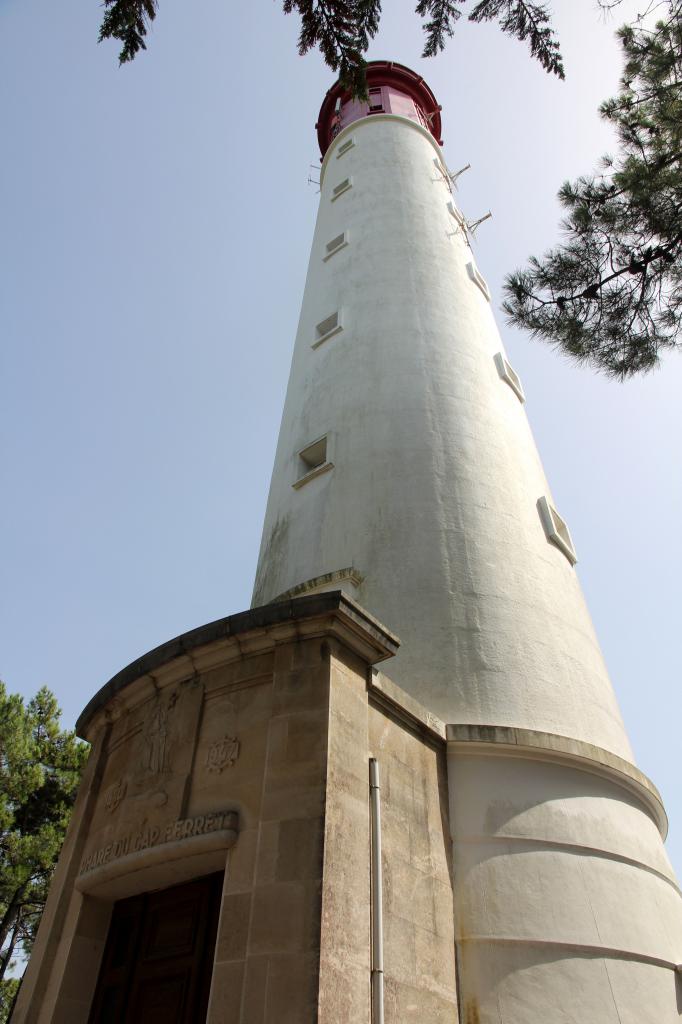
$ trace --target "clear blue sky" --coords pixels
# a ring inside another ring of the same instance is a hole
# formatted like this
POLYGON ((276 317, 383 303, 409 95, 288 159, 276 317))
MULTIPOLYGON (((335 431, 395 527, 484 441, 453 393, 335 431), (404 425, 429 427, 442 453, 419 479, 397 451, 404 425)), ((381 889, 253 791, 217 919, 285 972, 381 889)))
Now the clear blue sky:
MULTIPOLYGON (((282 16, 279 1, 163 0, 148 52, 119 70, 113 45, 94 45, 102 9, 95 0, 0 0, 0 78, 3 151, 0 292, 2 453, 0 675, 11 689, 30 694, 45 683, 57 693, 68 725, 105 680, 141 653, 193 626, 248 607, 270 474, 317 203, 307 166, 318 161, 313 123, 332 77, 317 54, 300 59, 296 52, 297 19, 282 16)), ((682 871, 682 802, 678 781, 679 687, 682 359, 669 356, 658 373, 620 386, 503 326, 505 344, 527 392, 527 409, 558 507, 569 523, 580 557, 578 569, 640 766, 660 786, 672 820, 669 851, 682 871)), ((563 179, 589 170, 612 143, 596 113, 597 103, 615 90, 621 61, 613 30, 638 5, 627 0, 606 23, 592 0, 557 0, 555 7, 567 68, 567 83, 553 81, 497 28, 462 23, 447 52, 433 61, 420 60, 420 29, 410 2, 387 0, 383 28, 370 56, 397 60, 421 71, 442 103, 446 159, 453 170, 470 162, 458 199, 471 220, 492 209, 494 217, 477 232, 476 258, 499 302, 503 275, 556 240, 558 213, 555 194, 563 179)))

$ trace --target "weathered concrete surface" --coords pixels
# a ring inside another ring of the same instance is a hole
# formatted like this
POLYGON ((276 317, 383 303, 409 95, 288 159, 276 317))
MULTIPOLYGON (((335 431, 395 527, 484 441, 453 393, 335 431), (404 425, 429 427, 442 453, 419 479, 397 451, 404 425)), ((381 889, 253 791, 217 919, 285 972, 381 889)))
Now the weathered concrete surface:
POLYGON ((452 871, 445 753, 443 741, 421 725, 422 709, 410 720, 415 710, 412 700, 401 701, 399 691, 384 678, 384 687, 372 691, 374 706, 369 720, 371 750, 381 766, 382 842, 384 881, 384 949, 387 1024, 450 1024, 457 1021, 457 1002, 454 942, 452 871), (393 714, 381 698, 389 689, 394 701, 393 714))
POLYGON ((426 729, 422 736, 414 702, 401 718, 372 698, 379 689, 366 686, 372 664, 397 650, 397 638, 339 592, 303 598, 203 627, 144 656, 99 692, 83 720, 93 751, 13 1022, 17 1024, 86 1024, 114 901, 223 869, 225 874, 207 1024, 370 1024, 369 757, 375 755, 385 764, 387 955, 387 1024, 445 1019, 456 1010, 452 901, 449 872, 449 830, 442 786, 446 771, 444 742, 426 729))
MULTIPOLYGON (((398 631, 403 644, 389 671, 394 683, 374 681, 374 701, 437 745, 448 724, 449 819, 454 845, 455 910, 463 1024, 537 1024, 583 1021, 635 1020, 671 1024, 680 1018, 672 968, 682 959, 682 904, 661 840, 667 820, 655 787, 635 766, 573 564, 546 534, 540 511, 551 496, 519 396, 498 373, 502 346, 487 297, 440 166, 441 154, 429 132, 405 118, 376 114, 342 128, 323 160, 320 204, 266 515, 254 599, 263 603, 283 593, 340 586, 398 631), (327 471, 296 488, 302 448, 326 436, 327 471), (322 341, 315 333, 318 325, 337 312, 337 328, 322 341), (345 246, 330 256, 326 244, 344 233, 345 246)), ((387 975, 387 1008, 408 1020, 409 998, 397 1006, 397 988, 415 976, 418 944, 414 921, 395 915, 388 924, 387 942, 402 959, 396 976, 387 975)), ((410 768, 394 766, 393 781, 409 808, 410 768)), ((412 892, 409 871, 397 885, 412 892)))
POLYGON ((594 751, 564 737, 533 736, 529 731, 448 726, 449 797, 455 872, 455 899, 461 1004, 476 1024, 568 1022, 677 1024, 681 1009, 675 986, 675 965, 682 957, 682 900, 662 843, 659 828, 666 823, 652 785, 633 768, 630 775, 612 754, 592 759, 594 751))
POLYGON ((324 158, 318 215, 270 491, 253 602, 259 605, 309 581, 351 566, 356 574, 341 586, 399 634, 404 643, 391 668, 391 677, 442 721, 494 723, 569 735, 631 759, 631 753, 574 568, 546 536, 536 507, 539 497, 550 494, 521 401, 500 377, 494 359, 503 347, 489 303, 470 275, 473 254, 448 206, 453 200, 436 164, 443 156, 432 136, 415 122, 395 116, 374 115, 352 124, 337 136, 324 158), (296 490, 299 450, 327 433, 334 468, 296 490), (316 324, 340 310, 342 330, 314 348, 316 324), (326 261, 326 244, 346 230, 349 244, 326 261), (334 187, 348 177, 353 185, 332 202, 334 187), (337 154, 350 137, 355 144, 339 158, 337 154))

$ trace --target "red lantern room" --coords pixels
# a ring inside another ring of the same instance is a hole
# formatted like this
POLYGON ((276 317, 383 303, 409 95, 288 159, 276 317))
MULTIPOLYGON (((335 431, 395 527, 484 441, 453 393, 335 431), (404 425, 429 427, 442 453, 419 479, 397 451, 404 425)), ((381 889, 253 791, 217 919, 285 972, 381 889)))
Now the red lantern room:
POLYGON ((338 82, 328 91, 322 104, 316 126, 322 158, 332 141, 341 130, 354 121, 371 115, 390 114, 402 116, 417 121, 431 133, 438 143, 442 146, 440 109, 434 95, 422 77, 399 63, 387 61, 374 61, 367 64, 368 101, 355 99, 338 82))

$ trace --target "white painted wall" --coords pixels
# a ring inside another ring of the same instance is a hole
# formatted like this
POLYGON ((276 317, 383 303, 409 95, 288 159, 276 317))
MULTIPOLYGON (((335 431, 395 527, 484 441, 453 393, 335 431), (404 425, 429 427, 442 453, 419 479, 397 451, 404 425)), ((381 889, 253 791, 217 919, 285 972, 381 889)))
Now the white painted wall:
MULTIPOLYGON (((353 566, 362 583, 324 582, 326 589, 344 588, 402 639, 402 648, 388 669, 392 678, 445 722, 508 725, 571 737, 633 758, 573 566, 545 536, 536 502, 549 491, 521 402, 499 376, 493 356, 503 349, 489 303, 466 270, 473 256, 447 207, 451 194, 433 165, 439 149, 427 132, 403 118, 372 115, 342 131, 325 157, 318 217, 272 480, 253 601, 264 604, 309 580, 353 566), (332 468, 295 490, 298 450, 327 433, 332 468), (315 324, 340 309, 344 328, 314 349, 315 324), (325 245, 346 230, 349 244, 325 262, 325 245), (353 186, 332 202, 333 188, 348 176, 353 186), (339 147, 351 137, 355 145, 339 158, 339 147)), ((682 996, 672 964, 682 959, 681 900, 655 823, 630 790, 577 768, 530 759, 450 754, 449 785, 463 1021, 474 1024, 670 1024, 679 1020, 682 996)))
POLYGON ((450 192, 433 165, 440 149, 426 131, 403 118, 371 116, 353 124, 338 136, 325 158, 319 211, 267 509, 253 604, 267 603, 299 583, 352 565, 365 580, 348 592, 401 637, 402 647, 390 673, 400 685, 446 721, 505 724, 576 736, 628 757, 631 753, 574 569, 545 536, 535 503, 548 489, 522 404, 498 375, 493 356, 503 348, 490 305, 466 270, 473 256, 447 208, 450 192), (298 450, 328 431, 335 469, 294 490, 298 450), (313 350, 315 325, 340 308, 344 330, 313 350), (350 244, 324 263, 325 243, 347 230, 350 244), (350 175, 353 187, 332 202, 333 188, 350 175), (338 159, 339 147, 351 137, 356 145, 338 159))
POLYGON ((635 799, 615 783, 573 767, 491 753, 477 756, 449 753, 450 812, 455 864, 460 1006, 482 1024, 678 1024, 682 1010, 682 987, 673 967, 682 960, 682 909, 679 890, 655 824, 635 799))

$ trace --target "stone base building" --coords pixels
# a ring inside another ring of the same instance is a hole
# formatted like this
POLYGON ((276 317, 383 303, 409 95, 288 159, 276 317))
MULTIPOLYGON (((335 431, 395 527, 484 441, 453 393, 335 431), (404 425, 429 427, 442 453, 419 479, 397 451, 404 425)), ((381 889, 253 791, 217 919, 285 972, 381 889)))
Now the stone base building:
POLYGON ((89 704, 77 726, 93 748, 46 913, 12 1021, 84 1024, 91 1020, 207 1022, 218 1024, 294 1024, 369 1021, 371 983, 369 757, 381 758, 386 1020, 397 1021, 457 1021, 453 903, 444 727, 375 667, 397 652, 398 639, 338 591, 299 598, 226 618, 191 632, 149 653, 114 677, 89 704), (139 901, 151 892, 158 902, 137 918, 139 901), (111 927, 122 912, 124 926, 111 927))

